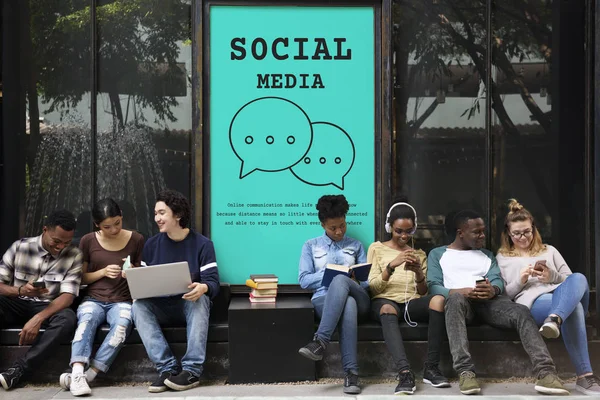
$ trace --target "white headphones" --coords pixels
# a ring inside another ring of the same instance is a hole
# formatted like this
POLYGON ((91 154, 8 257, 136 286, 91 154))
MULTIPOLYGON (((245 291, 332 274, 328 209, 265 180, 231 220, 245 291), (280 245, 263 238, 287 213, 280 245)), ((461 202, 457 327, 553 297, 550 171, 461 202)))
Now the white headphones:
POLYGON ((385 229, 387 233, 391 233, 392 229, 391 225, 388 221, 392 210, 397 206, 401 205, 405 205, 411 208, 414 213, 415 216, 414 221, 414 229, 416 232, 417 226, 417 215, 416 211, 413 206, 405 202, 400 202, 392 205, 387 213, 385 221, 386 221, 385 225, 385 229))

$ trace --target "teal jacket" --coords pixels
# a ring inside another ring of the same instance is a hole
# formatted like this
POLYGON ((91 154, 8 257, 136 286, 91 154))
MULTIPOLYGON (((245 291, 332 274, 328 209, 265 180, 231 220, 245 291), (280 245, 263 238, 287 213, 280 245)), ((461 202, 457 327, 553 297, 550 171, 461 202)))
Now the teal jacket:
MULTIPOLYGON (((429 290, 429 294, 434 295, 442 295, 447 298, 450 290, 444 286, 444 281, 443 272, 440 264, 440 260, 445 252, 448 246, 441 246, 431 250, 428 256, 427 265, 427 282, 429 290)), ((491 265, 485 278, 489 279, 491 285, 499 288, 502 294, 504 290, 504 282, 501 276, 501 273, 496 260, 492 252, 486 249, 480 249, 491 261, 491 265)))

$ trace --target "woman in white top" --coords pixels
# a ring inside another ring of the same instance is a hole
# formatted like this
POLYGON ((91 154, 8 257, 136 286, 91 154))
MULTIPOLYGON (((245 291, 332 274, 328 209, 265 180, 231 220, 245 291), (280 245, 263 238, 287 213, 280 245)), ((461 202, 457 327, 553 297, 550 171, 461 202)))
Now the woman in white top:
POLYGON ((585 276, 579 273, 573 273, 557 249, 551 245, 543 244, 532 214, 514 199, 509 201, 509 212, 505 219, 505 226, 501 236, 501 245, 497 257, 497 261, 506 284, 506 294, 516 302, 529 307, 542 335, 548 338, 558 338, 561 333, 568 353, 575 367, 578 377, 575 389, 589 395, 600 395, 600 379, 593 374, 588 351, 585 318, 589 303, 589 287, 585 276))

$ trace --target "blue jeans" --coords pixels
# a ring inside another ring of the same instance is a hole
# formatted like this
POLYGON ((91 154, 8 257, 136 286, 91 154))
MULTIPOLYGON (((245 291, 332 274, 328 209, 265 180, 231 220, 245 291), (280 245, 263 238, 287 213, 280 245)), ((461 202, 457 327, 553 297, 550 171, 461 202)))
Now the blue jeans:
POLYGON ((107 372, 123 345, 132 328, 131 304, 127 302, 102 302, 87 296, 77 309, 78 325, 73 340, 72 345, 70 365, 74 363, 81 363, 95 368, 103 372, 107 372), (94 359, 90 361, 94 339, 98 326, 106 322, 110 325, 110 330, 97 352, 94 359))
POLYGON ((585 316, 588 312, 589 300, 589 289, 586 277, 579 273, 575 273, 570 276, 551 293, 544 294, 536 299, 531 309, 532 314, 538 326, 542 325, 546 317, 551 314, 557 314, 562 319, 561 331, 564 343, 571 360, 575 367, 578 376, 592 372, 588 349, 587 337, 585 323, 585 316))
POLYGON ((344 275, 340 274, 333 279, 326 294, 312 300, 317 316, 321 321, 315 336, 324 343, 329 343, 336 326, 339 331, 339 338, 343 368, 346 373, 351 372, 358 375, 357 348, 357 322, 368 315, 370 304, 369 294, 355 281, 344 275))
POLYGON ((197 377, 201 376, 205 359, 211 302, 208 296, 203 295, 195 302, 184 300, 179 296, 161 297, 136 300, 133 304, 133 318, 139 334, 151 361, 155 364, 159 374, 166 372, 178 373, 181 369, 162 332, 161 325, 185 324, 187 337, 187 349, 181 363, 182 368, 197 377))

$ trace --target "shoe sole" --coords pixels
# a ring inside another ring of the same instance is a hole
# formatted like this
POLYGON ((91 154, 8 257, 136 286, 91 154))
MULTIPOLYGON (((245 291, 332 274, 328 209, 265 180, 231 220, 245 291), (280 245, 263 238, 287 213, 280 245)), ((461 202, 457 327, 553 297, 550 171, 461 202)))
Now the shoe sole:
POLYGON ((551 325, 543 325, 540 329, 539 331, 543 337, 550 339, 555 339, 559 337, 560 336, 560 332, 555 326, 551 325))
POLYGON ((544 394, 551 394, 566 395, 570 394, 568 390, 564 389, 556 388, 549 388, 537 385, 533 388, 537 391, 544 394))
POLYGON ((169 388, 166 386, 159 387, 151 386, 148 388, 148 392, 153 393, 161 393, 167 391, 169 388))
POLYGON ((0 375, 0 383, 4 389, 5 390, 9 390, 10 388, 4 377, 5 376, 0 375))
POLYGON ((304 348, 302 348, 298 350, 299 354, 311 360, 316 361, 321 361, 323 357, 322 355, 316 355, 308 350, 304 348))
POLYGON ((70 374, 68 373, 64 373, 60 375, 59 382, 60 387, 64 390, 69 390, 70 388, 70 383, 71 382, 67 383, 67 378, 70 378, 70 374))
POLYGON ((71 394, 74 396, 79 396, 90 395, 92 392, 90 388, 87 389, 82 391, 71 391, 71 394))
POLYGON ((443 382, 436 384, 435 384, 431 381, 427 379, 423 379, 423 382, 429 384, 434 387, 438 388, 451 387, 451 384, 448 382, 443 382))
POLYGON ((175 383, 174 383, 168 379, 166 379, 164 383, 169 388, 173 390, 180 391, 188 390, 197 387, 200 383, 201 382, 197 381, 191 384, 185 385, 179 385, 175 383))
POLYGON ((416 386, 412 386, 414 387, 410 390, 405 390, 395 391, 394 393, 395 395, 404 394, 414 394, 415 390, 416 390, 416 386))
POLYGON ((354 386, 350 387, 346 387, 343 389, 343 393, 348 394, 360 394, 361 392, 361 391, 360 387, 354 386))
POLYGON ((482 388, 473 388, 475 389, 464 390, 460 390, 461 393, 465 395, 469 395, 476 394, 480 393, 481 389, 482 388))
POLYGON ((587 389, 584 388, 576 385, 575 388, 575 390, 579 391, 579 392, 589 396, 598 395, 600 396, 600 392, 587 389))

